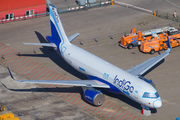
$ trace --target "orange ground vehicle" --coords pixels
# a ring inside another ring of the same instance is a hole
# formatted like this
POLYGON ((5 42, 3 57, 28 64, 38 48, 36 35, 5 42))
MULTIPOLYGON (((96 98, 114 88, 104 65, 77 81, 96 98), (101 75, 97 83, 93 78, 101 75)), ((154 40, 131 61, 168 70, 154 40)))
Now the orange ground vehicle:
MULTIPOLYGON (((156 38, 151 40, 142 41, 141 43, 140 50, 145 53, 148 53, 153 54, 157 51, 164 50, 168 48, 167 43, 167 37, 165 36, 163 37, 162 35, 160 38, 156 38)), ((180 46, 180 32, 179 34, 171 35, 169 37, 171 45, 171 47, 175 47, 180 46)))
POLYGON ((161 27, 163 28, 154 29, 146 31, 140 32, 142 31, 137 31, 136 33, 136 28, 133 28, 131 33, 127 35, 125 35, 122 37, 121 38, 120 43, 119 45, 124 48, 132 49, 135 46, 137 46, 141 44, 141 41, 153 39, 151 38, 154 37, 152 38, 157 37, 162 37, 158 35, 164 33, 178 32, 177 31, 179 30, 173 27, 161 27))
POLYGON ((144 41, 142 40, 147 39, 149 40, 153 37, 151 36, 142 37, 142 35, 141 31, 138 31, 136 35, 136 33, 132 33, 128 35, 123 35, 125 36, 121 37, 121 40, 119 45, 122 47, 126 48, 131 49, 135 46, 136 46, 140 45, 140 41, 144 41))
POLYGON ((180 46, 180 32, 179 34, 173 35, 170 36, 170 38, 171 46, 174 47, 180 46))

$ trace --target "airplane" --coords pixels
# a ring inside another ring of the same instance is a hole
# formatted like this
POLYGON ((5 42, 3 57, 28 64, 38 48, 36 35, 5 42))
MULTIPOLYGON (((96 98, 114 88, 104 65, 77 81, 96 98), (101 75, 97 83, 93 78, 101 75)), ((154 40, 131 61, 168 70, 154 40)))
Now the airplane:
MULTIPOLYGON (((163 53, 157 56, 147 60, 144 62, 130 69, 125 71, 98 57, 72 44, 71 45, 71 41, 75 39, 79 34, 79 32, 69 37, 67 37, 63 27, 55 6, 51 4, 49 6, 50 14, 51 36, 46 37, 49 43, 22 43, 28 45, 38 45, 52 47, 55 49, 66 62, 78 71, 86 75, 90 79, 86 80, 16 80, 18 82, 28 83, 51 84, 63 85, 80 86, 82 87, 84 92, 83 96, 87 101, 95 106, 99 106, 103 104, 105 97, 103 93, 99 90, 94 88, 104 88, 109 91, 114 93, 121 94, 129 98, 138 103, 142 106, 142 110, 150 110, 150 108, 160 108, 162 105, 162 101, 160 96, 154 86, 152 80, 148 80, 142 76, 145 73, 153 67, 171 53, 171 47, 170 42, 168 37, 168 49, 163 53)), ((15 80, 13 77, 9 68, 8 68, 11 78, 15 80)))

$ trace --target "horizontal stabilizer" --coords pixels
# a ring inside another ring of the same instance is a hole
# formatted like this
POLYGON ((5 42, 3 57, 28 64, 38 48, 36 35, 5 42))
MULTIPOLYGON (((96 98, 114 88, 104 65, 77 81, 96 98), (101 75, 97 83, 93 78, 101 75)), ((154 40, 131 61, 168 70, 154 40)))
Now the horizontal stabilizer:
POLYGON ((69 37, 68 38, 69 42, 73 41, 80 33, 76 33, 74 34, 69 37))
POLYGON ((24 43, 22 44, 29 45, 37 45, 50 47, 56 47, 54 48, 58 47, 53 43, 24 43))

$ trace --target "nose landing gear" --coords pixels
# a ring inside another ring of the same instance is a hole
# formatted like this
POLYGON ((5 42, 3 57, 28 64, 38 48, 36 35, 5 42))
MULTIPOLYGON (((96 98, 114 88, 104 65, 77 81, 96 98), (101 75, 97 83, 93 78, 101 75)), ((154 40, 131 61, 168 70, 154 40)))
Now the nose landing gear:
POLYGON ((146 116, 150 116, 151 114, 151 110, 149 110, 149 108, 145 106, 142 106, 142 108, 141 113, 146 116))

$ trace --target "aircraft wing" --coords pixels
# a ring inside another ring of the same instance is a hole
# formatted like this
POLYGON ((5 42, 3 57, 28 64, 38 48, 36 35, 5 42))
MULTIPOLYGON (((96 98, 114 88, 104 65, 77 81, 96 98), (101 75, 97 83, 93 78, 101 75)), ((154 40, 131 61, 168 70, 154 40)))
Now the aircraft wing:
POLYGON ((69 37, 68 38, 69 42, 71 42, 81 33, 76 33, 74 34, 69 37))
POLYGON ((169 36, 168 38, 168 48, 165 52, 160 55, 147 60, 147 61, 144 62, 138 65, 137 65, 134 67, 126 71, 136 76, 141 76, 142 75, 154 66, 168 55, 171 53, 171 47, 169 39, 169 36))
POLYGON ((78 86, 89 86, 93 87, 106 88, 110 88, 110 86, 104 83, 97 80, 15 80, 13 76, 12 75, 11 71, 10 71, 9 67, 7 67, 10 74, 11 78, 18 82, 29 83, 33 83, 46 84, 50 84, 63 85, 78 86))

